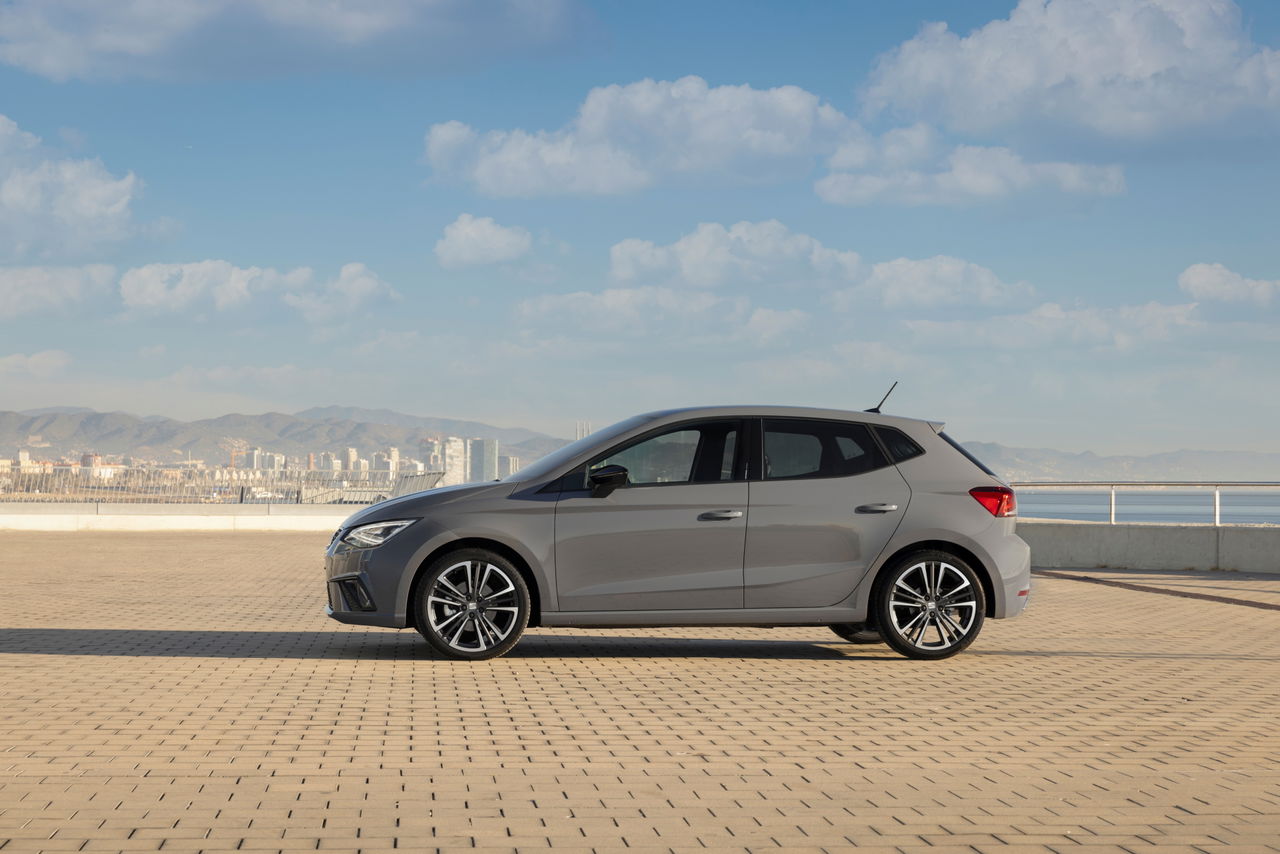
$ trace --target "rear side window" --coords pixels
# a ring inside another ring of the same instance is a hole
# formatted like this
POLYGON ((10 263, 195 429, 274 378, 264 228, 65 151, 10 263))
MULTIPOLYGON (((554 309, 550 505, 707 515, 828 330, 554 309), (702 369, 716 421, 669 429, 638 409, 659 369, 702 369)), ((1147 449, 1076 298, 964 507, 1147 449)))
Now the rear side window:
POLYGON ((967 450, 944 432, 939 434, 943 439, 982 471, 991 476, 999 478, 999 476, 979 460, 967 450))
POLYGON ((887 450, 892 460, 897 463, 919 456, 924 453, 923 449, 904 433, 894 428, 877 426, 873 428, 887 450))
POLYGON ((763 421, 764 437, 764 479, 840 477, 860 474, 888 464, 866 426, 847 422, 791 419, 767 419, 763 421))

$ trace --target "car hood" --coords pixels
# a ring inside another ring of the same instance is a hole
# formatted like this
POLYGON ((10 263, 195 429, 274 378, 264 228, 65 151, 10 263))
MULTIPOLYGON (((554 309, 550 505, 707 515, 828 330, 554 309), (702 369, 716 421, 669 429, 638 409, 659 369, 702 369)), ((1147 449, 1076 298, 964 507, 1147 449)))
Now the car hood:
POLYGON ((486 482, 440 487, 390 499, 370 506, 348 517, 342 524, 343 529, 366 523, 421 516, 433 507, 486 494, 510 492, 514 489, 515 484, 503 482, 486 482))

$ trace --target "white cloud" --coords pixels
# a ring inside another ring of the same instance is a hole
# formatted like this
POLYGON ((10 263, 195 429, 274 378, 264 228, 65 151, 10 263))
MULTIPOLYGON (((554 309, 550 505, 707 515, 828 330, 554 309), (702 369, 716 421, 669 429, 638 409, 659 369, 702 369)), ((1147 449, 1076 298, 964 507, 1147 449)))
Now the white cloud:
POLYGON ((798 309, 781 310, 765 308, 756 308, 752 312, 739 332, 743 338, 761 344, 765 344, 780 340, 803 328, 810 320, 808 313, 798 309))
POLYGON ((555 131, 498 130, 481 133, 457 121, 433 125, 426 135, 426 158, 438 174, 467 179, 485 194, 500 196, 619 193, 646 187, 664 176, 747 169, 778 160, 798 160, 833 150, 857 124, 810 92, 791 85, 759 90, 746 85, 709 86, 702 78, 691 76, 674 81, 646 80, 591 89, 571 123, 555 131))
POLYGON ((1266 307, 1275 297, 1280 296, 1280 280, 1269 280, 1249 279, 1220 264, 1201 264, 1191 265, 1178 276, 1178 283, 1181 289, 1196 299, 1232 302, 1250 302, 1266 307))
POLYGON ((348 263, 341 268, 338 276, 317 286, 312 286, 284 294, 282 298, 285 303, 299 310, 309 323, 318 323, 340 319, 351 314, 367 303, 380 298, 395 298, 397 294, 392 287, 362 263, 348 263))
MULTIPOLYGON (((862 205, 883 202, 911 205, 955 205, 998 200, 1015 194, 1044 189, 1079 195, 1114 195, 1125 191, 1122 167, 1060 162, 1028 162, 1008 148, 961 145, 953 149, 933 171, 914 169, 884 169, 860 173, 836 172, 819 179, 815 185, 816 192, 825 201, 837 204, 862 205)), ((848 163, 854 158, 847 148, 832 157, 832 163, 848 163)), ((908 163, 900 152, 893 159, 908 163)))
POLYGON ((71 362, 71 358, 66 352, 59 350, 46 350, 27 355, 20 353, 0 357, 0 375, 21 378, 26 377, 40 379, 48 378, 59 373, 71 362))
POLYGON ((936 130, 925 123, 893 129, 878 138, 813 93, 791 85, 765 90, 744 86, 710 86, 702 78, 689 76, 675 81, 645 81, 591 89, 573 121, 555 131, 498 130, 481 133, 457 120, 433 125, 426 134, 426 158, 437 174, 471 181, 480 192, 495 196, 535 196, 565 194, 613 194, 634 191, 675 176, 727 172, 749 182, 779 174, 800 174, 821 157, 834 172, 815 185, 820 197, 839 204, 862 204, 883 200, 913 204, 952 204, 993 199, 1041 188, 1079 194, 1112 194, 1124 190, 1120 167, 1056 162, 1027 162, 1009 149, 945 145, 936 130))
POLYGON ((1065 308, 1057 303, 1045 303, 1026 313, 994 316, 976 320, 909 320, 906 324, 921 345, 942 349, 961 348, 979 348, 1009 350, 1043 350, 1064 347, 1110 348, 1128 351, 1148 342, 1170 340, 1176 333, 1200 326, 1194 303, 1173 305, 1150 302, 1145 304, 1110 308, 1095 307, 1065 308))
POLYGON ((856 277, 862 265, 857 252, 830 249, 811 236, 795 232, 775 219, 759 222, 740 222, 728 227, 715 223, 702 223, 692 232, 665 246, 634 238, 621 241, 611 248, 611 276, 617 280, 627 282, 648 279, 675 279, 692 286, 707 287, 733 282, 828 280, 843 281, 856 277))
POLYGON ((208 260, 200 262, 169 264, 151 264, 126 271, 120 281, 121 296, 127 308, 144 310, 177 311, 186 309, 210 297, 216 308, 222 310, 247 303, 254 293, 279 288, 299 288, 309 283, 313 275, 309 268, 298 268, 283 274, 273 269, 256 267, 239 268, 224 260, 208 260))
POLYGON ((134 231, 131 206, 142 184, 131 172, 121 177, 113 176, 98 159, 61 159, 47 152, 38 137, 21 130, 12 120, 0 114, 0 255, 19 257, 80 252, 130 236, 134 231))
POLYGON ((1149 137, 1169 130, 1213 123, 1239 115, 1273 113, 1280 104, 1280 51, 1253 43, 1242 25, 1240 10, 1229 0, 1021 0, 1007 19, 994 20, 962 38, 940 23, 927 24, 919 34, 880 58, 865 94, 868 108, 919 116, 968 133, 1041 122, 1076 125, 1104 135, 1130 138, 1149 137))
POLYGON ((283 272, 270 268, 241 268, 223 260, 207 260, 201 262, 147 265, 126 271, 120 279, 120 293, 126 307, 137 311, 170 312, 194 309, 210 301, 220 311, 242 306, 259 294, 278 291, 283 302, 296 309, 310 322, 321 322, 337 318, 376 298, 395 296, 392 288, 363 264, 351 263, 343 266, 336 278, 320 282, 311 268, 302 267, 283 272))
POLYGON ((693 291, 662 287, 609 288, 599 292, 582 292, 543 295, 521 302, 517 311, 525 320, 554 320, 559 327, 572 322, 592 333, 646 335, 659 327, 696 326, 708 332, 708 324, 740 323, 747 313, 746 299, 724 297, 703 291, 693 291))
POLYGON ((532 237, 526 229, 519 227, 505 227, 497 224, 492 218, 475 216, 464 213, 444 229, 443 237, 435 244, 435 253, 443 267, 452 268, 490 264, 515 260, 528 252, 532 245, 532 237))
POLYGON ((962 259, 949 256, 937 256, 918 260, 903 258, 875 264, 866 278, 856 288, 838 293, 837 304, 847 305, 859 295, 871 295, 887 308, 896 309, 975 305, 991 306, 1005 304, 1030 295, 1033 289, 1023 282, 1006 283, 988 268, 962 259))
POLYGON ((74 305, 108 289, 114 278, 114 268, 108 265, 95 264, 75 267, 0 267, 0 320, 28 314, 55 310, 74 305))
POLYGON ((499 56, 561 42, 575 27, 575 5, 567 0, 332 0, 323 3, 304 0, 119 0, 13 0, 0 6, 0 61, 55 80, 134 76, 159 77, 182 74, 224 76, 255 68, 274 72, 295 70, 445 68, 474 63, 478 56, 499 56))

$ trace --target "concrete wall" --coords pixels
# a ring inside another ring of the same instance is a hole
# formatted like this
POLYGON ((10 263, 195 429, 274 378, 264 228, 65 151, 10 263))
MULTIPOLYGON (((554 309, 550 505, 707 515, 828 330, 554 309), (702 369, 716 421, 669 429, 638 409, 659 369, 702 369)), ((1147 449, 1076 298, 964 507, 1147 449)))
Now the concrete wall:
POLYGON ((1031 545, 1033 566, 1044 568, 1095 568, 1231 570, 1254 572, 1280 573, 1280 526, 1226 526, 1137 523, 1111 525, 1094 522, 1019 520, 1016 532, 1031 545))
POLYGON ((65 531, 334 531, 349 516, 363 508, 357 505, 275 505, 269 504, 217 505, 0 503, 0 530, 65 531))
MULTIPOLYGON (((1093 522, 1019 520, 1016 531, 1031 545, 1033 565, 1044 568, 1220 569, 1280 573, 1280 526, 1230 526, 1151 524, 1110 524, 1093 522)), ((362 507, 355 505, 197 505, 0 503, 0 530, 73 531, 332 531, 362 507)))

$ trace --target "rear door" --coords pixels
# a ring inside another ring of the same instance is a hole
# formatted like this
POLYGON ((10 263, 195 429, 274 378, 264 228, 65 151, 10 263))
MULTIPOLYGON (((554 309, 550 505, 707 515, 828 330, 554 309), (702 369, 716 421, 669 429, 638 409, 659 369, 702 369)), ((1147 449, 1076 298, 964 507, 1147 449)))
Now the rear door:
POLYGON ((567 477, 556 510, 556 570, 558 599, 561 611, 638 611, 741 608, 742 604, 743 562, 748 496, 740 419, 722 419, 669 427, 612 450, 567 477), (628 469, 630 483, 604 497, 593 497, 586 488, 586 472, 607 465, 622 465, 628 469))
POLYGON ((821 607, 836 604, 847 597, 882 551, 904 517, 911 494, 908 485, 864 425, 852 422, 809 419, 763 419, 761 423, 761 478, 752 480, 744 566, 744 606, 748 608, 821 607))

